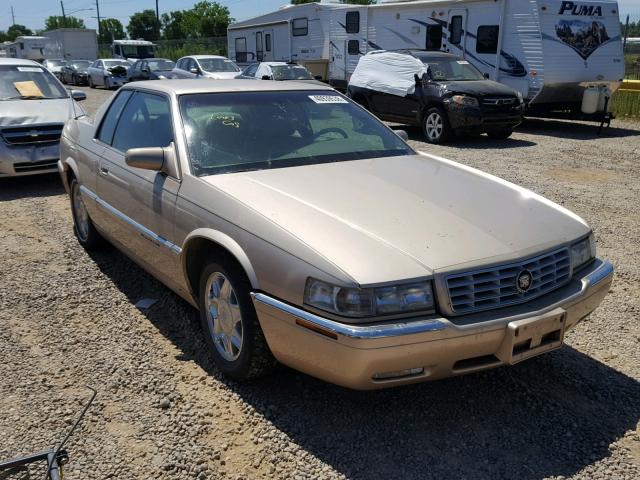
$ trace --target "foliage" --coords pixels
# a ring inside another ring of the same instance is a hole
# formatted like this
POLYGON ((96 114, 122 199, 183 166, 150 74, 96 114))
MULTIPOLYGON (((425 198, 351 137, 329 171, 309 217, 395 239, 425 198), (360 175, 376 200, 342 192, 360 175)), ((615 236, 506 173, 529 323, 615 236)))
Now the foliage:
POLYGON ((46 31, 58 29, 63 28, 86 28, 83 20, 76 17, 70 16, 66 16, 66 18, 61 16, 49 16, 45 21, 45 27, 44 27, 46 31))
POLYGON ((619 90, 614 93, 611 102, 611 108, 617 117, 633 117, 640 118, 640 90, 619 90))
MULTIPOLYGON (((342 4, 343 3, 347 4, 362 5, 368 5, 375 4, 377 0, 343 0, 342 4)), ((291 4, 298 5, 298 4, 313 3, 317 3, 321 0, 291 0, 291 4)))
POLYGON ((629 37, 640 37, 640 21, 636 22, 633 21, 629 22, 628 30, 626 33, 625 30, 625 23, 621 23, 621 31, 624 36, 625 33, 629 37))
POLYGON ((124 28, 121 22, 114 18, 105 18, 100 21, 100 33, 98 39, 98 43, 110 43, 114 40, 124 39, 126 35, 125 36, 124 28))
POLYGON ((16 37, 21 36, 29 36, 33 34, 33 32, 25 26, 19 24, 15 24, 8 28, 6 33, 8 40, 11 41, 15 40, 16 37))
POLYGON ((156 17, 155 10, 148 9, 133 14, 130 19, 127 29, 130 39, 139 39, 139 38, 150 41, 154 41, 160 39, 160 23, 156 17))
POLYGON ((189 10, 173 11, 162 15, 162 22, 163 36, 165 39, 196 38, 216 37, 226 35, 226 31, 228 26, 233 20, 230 16, 229 8, 221 5, 217 2, 204 0, 197 3, 189 10))

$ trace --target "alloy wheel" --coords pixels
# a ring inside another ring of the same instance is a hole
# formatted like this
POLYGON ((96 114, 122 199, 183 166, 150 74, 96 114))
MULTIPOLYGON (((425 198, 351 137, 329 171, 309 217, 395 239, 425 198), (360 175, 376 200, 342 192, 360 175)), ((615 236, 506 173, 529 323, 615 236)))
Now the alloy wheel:
POLYGON ((444 125, 442 117, 439 113, 435 112, 430 113, 425 121, 425 130, 427 135, 429 139, 433 141, 437 141, 442 135, 444 129, 444 125))
POLYGON ((243 328, 241 311, 237 295, 229 279, 222 272, 213 272, 207 280, 205 292, 205 313, 209 331, 216 349, 223 358, 230 362, 237 360, 241 353, 243 345, 243 328))

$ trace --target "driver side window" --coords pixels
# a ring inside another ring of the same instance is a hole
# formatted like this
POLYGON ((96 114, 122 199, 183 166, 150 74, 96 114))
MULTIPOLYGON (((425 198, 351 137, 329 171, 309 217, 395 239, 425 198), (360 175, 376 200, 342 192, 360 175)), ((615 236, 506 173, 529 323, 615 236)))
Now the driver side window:
POLYGON ((112 146, 123 153, 132 148, 157 147, 167 147, 173 140, 173 132, 168 98, 158 95, 136 92, 124 109, 114 135, 112 146))

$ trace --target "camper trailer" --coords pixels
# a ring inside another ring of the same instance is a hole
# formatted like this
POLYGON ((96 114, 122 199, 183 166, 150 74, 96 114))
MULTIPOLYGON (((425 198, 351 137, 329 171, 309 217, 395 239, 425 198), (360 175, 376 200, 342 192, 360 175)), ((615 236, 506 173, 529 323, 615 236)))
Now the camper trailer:
POLYGON ((523 95, 530 115, 554 116, 560 113, 573 113, 577 116, 603 113, 605 101, 620 84, 624 76, 624 64, 617 2, 609 0, 413 0, 383 0, 371 6, 346 5, 333 0, 317 3, 286 6, 275 12, 231 25, 228 30, 229 57, 241 65, 259 61, 285 60, 301 63, 314 73, 338 88, 345 88, 361 56, 373 50, 420 49, 449 52, 460 56, 472 63, 490 78, 512 87, 523 95))
POLYGON ((127 60, 131 63, 135 63, 136 60, 155 57, 155 46, 152 42, 139 39, 136 40, 114 40, 111 47, 113 57, 127 60))
POLYGON ((43 36, 18 36, 13 42, 5 44, 5 47, 8 57, 33 60, 38 61, 43 61, 46 57, 46 46, 47 38, 43 36))

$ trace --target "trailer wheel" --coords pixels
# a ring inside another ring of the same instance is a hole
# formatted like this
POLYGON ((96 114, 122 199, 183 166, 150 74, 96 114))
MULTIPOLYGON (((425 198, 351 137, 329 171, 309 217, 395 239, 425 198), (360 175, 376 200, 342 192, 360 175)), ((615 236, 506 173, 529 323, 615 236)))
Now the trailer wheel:
POLYGON ((432 107, 427 110, 423 117, 422 124, 422 129, 427 141, 434 144, 439 144, 444 143, 450 139, 452 135, 452 130, 448 122, 446 115, 443 110, 438 107, 432 107))

